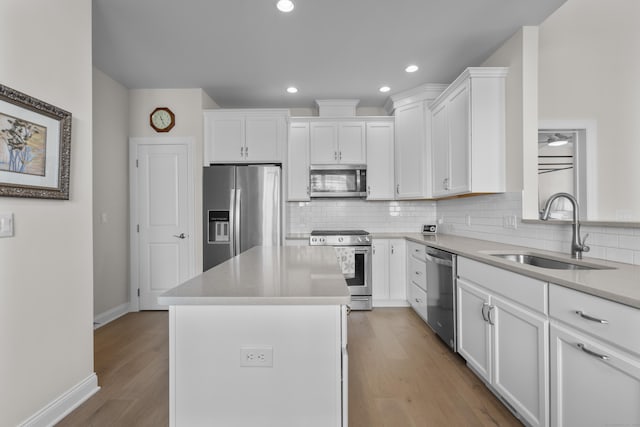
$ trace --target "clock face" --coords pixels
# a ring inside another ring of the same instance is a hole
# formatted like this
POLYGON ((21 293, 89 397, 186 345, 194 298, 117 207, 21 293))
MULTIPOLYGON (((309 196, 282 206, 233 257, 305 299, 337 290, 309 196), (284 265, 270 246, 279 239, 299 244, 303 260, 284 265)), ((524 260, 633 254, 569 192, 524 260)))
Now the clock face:
POLYGON ((165 108, 156 108, 151 115, 150 119, 151 125, 156 131, 161 132, 166 132, 172 129, 175 124, 175 117, 169 109, 165 108))

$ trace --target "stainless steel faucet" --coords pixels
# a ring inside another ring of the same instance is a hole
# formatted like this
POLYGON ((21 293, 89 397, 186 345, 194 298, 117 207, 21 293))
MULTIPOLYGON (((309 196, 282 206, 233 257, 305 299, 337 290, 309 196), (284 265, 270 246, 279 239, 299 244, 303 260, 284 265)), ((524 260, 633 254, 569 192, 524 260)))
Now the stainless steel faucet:
POLYGON ((579 206, 578 202, 574 196, 568 193, 560 192, 562 193, 556 193, 550 196, 540 214, 540 220, 548 220, 552 203, 557 199, 563 197, 569 200, 573 207, 573 222, 572 227, 573 233, 572 237, 571 254, 574 259, 582 259, 583 252, 587 252, 591 249, 584 244, 588 236, 588 234, 581 240, 580 235, 579 212, 579 206))

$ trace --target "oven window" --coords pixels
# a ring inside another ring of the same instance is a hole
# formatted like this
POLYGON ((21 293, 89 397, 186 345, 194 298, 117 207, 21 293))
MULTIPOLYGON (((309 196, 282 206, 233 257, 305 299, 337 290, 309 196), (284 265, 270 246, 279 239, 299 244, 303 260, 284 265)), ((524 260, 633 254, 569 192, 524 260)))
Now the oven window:
POLYGON ((365 254, 356 252, 355 255, 355 273, 354 277, 346 280, 348 286, 365 286, 365 254))

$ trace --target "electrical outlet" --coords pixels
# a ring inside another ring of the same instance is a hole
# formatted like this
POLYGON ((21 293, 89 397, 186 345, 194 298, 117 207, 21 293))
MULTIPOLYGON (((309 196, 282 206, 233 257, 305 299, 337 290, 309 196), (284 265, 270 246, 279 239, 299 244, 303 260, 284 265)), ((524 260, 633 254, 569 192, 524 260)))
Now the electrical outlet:
POLYGON ((506 215, 504 216, 503 217, 503 228, 510 229, 517 229, 517 217, 514 215, 506 215))
POLYGON ((467 226, 471 226, 471 216, 468 214, 466 214, 465 218, 465 222, 467 226))
POLYGON ((12 237, 14 233, 13 226, 13 213, 8 212, 0 213, 0 237, 12 237))
POLYGON ((263 346, 259 347, 240 347, 240 367, 273 367, 273 347, 269 346, 263 346))

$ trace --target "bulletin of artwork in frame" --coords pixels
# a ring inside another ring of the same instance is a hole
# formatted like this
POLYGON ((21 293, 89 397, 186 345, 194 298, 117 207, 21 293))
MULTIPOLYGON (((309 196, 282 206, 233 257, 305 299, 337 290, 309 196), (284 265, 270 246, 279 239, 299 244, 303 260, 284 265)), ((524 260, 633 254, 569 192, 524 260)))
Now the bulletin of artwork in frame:
POLYGON ((71 132, 72 114, 52 105, 0 84, 0 196, 57 199, 69 200, 71 132))

